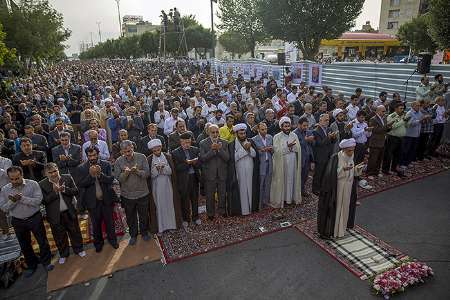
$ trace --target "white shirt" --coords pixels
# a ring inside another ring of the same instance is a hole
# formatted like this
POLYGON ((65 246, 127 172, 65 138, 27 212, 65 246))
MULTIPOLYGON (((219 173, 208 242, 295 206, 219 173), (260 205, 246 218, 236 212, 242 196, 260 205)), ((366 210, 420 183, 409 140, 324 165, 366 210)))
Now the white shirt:
POLYGON ((446 122, 446 119, 444 115, 445 113, 445 107, 443 106, 438 106, 436 109, 436 117, 433 121, 433 124, 442 124, 446 122))
POLYGON ((297 101, 298 94, 296 92, 295 94, 291 92, 291 94, 290 92, 287 96, 287 99, 288 103, 295 103, 293 102, 297 101))
POLYGON ((354 120, 356 117, 357 112, 359 111, 359 107, 358 106, 354 106, 351 104, 349 104, 346 109, 347 111, 347 115, 349 119, 350 120, 354 120))
POLYGON ((156 123, 158 128, 163 129, 164 129, 165 120, 169 118, 170 116, 169 112, 165 110, 164 111, 163 113, 158 110, 154 114, 155 123, 156 123), (163 118, 161 117, 162 115, 163 117, 163 118))
MULTIPOLYGON (((106 142, 101 140, 98 140, 96 145, 95 145, 99 150, 99 155, 100 159, 105 160, 109 160, 110 156, 109 149, 108 151, 108 146, 106 142)), ((91 147, 91 141, 88 141, 84 143, 82 147, 82 157, 83 161, 87 161, 87 157, 85 151, 90 145, 91 147)))
POLYGON ((189 120, 190 119, 194 117, 194 112, 195 108, 189 107, 186 109, 186 113, 189 120))
POLYGON ((229 113, 230 111, 229 107, 228 107, 227 103, 223 102, 220 102, 218 105, 218 109, 222 110, 223 114, 225 115, 229 113))
POLYGON ((0 156, 0 189, 4 186, 10 182, 6 172, 8 168, 12 166, 12 162, 10 159, 0 156))
POLYGON ((280 98, 277 95, 273 96, 272 101, 271 99, 273 107, 275 111, 276 112, 280 111, 282 108, 280 104, 279 103, 280 98))
POLYGON ((202 106, 206 105, 206 101, 202 98, 196 98, 194 97, 195 102, 195 106, 199 106, 204 107, 202 106))
POLYGON ((364 130, 368 127, 368 126, 366 122, 364 122, 360 123, 356 118, 354 122, 353 121, 353 126, 351 130, 352 131, 352 135, 356 142, 356 143, 361 144, 363 144, 367 142, 369 136, 370 137, 372 132, 364 130))
POLYGON ((201 115, 204 117, 208 118, 212 118, 214 115, 214 113, 217 109, 216 105, 212 104, 210 106, 206 105, 203 106, 202 109, 201 115))
POLYGON ((218 120, 217 119, 215 116, 211 118, 208 121, 209 123, 217 125, 220 127, 226 123, 226 122, 223 116, 218 120))
POLYGON ((174 128, 175 124, 178 120, 182 120, 183 119, 179 118, 174 119, 171 115, 169 118, 165 120, 164 125, 164 134, 167 136, 174 131, 174 128))

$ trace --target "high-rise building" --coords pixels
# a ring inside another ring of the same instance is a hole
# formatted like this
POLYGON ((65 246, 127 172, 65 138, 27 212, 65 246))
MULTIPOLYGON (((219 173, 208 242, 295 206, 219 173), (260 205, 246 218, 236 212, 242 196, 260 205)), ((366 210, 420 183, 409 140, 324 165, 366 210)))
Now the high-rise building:
POLYGON ((395 35, 401 25, 426 12, 428 5, 428 0, 382 0, 380 17, 379 28, 379 32, 384 33, 395 35))

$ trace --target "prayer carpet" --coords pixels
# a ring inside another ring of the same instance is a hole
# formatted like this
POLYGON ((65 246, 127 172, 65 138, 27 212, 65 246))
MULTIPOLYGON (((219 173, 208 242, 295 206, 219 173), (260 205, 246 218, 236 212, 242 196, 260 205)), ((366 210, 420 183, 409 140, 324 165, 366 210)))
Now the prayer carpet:
POLYGON ((119 243, 119 248, 115 250, 106 242, 102 253, 96 253, 94 248, 86 250, 87 256, 82 258, 76 255, 71 255, 62 266, 55 260, 55 269, 48 273, 47 290, 48 292, 60 289, 80 283, 86 282, 93 279, 109 275, 119 270, 125 269, 160 259, 160 250, 155 240, 151 240, 146 242, 139 238, 134 246, 128 246, 128 240, 124 240, 119 243))
POLYGON ((395 267, 399 262, 408 258, 406 255, 371 234, 358 226, 353 229, 347 231, 347 233, 344 237, 334 240, 325 240, 320 238, 317 232, 317 221, 314 219, 295 225, 296 228, 331 256, 334 258, 360 279, 365 280, 385 270, 395 267))
MULTIPOLYGON (((306 220, 315 220, 317 213, 317 207, 318 197, 311 194, 309 197, 304 197, 301 204, 281 209, 266 208, 259 212, 248 216, 223 218, 218 216, 213 222, 209 221, 204 213, 200 214, 202 225, 190 225, 187 230, 181 229, 168 231, 158 235, 158 239, 164 256, 163 262, 170 263, 193 256, 199 255, 228 246, 275 232, 279 231, 306 220)), ((407 178, 402 179, 394 175, 387 175, 381 178, 377 177, 367 182, 374 188, 368 190, 358 188, 358 200, 382 191, 447 170, 450 163, 450 159, 434 159, 432 160, 415 163, 412 168, 406 171, 407 178)), ((311 178, 308 178, 306 190, 311 192, 311 178)))

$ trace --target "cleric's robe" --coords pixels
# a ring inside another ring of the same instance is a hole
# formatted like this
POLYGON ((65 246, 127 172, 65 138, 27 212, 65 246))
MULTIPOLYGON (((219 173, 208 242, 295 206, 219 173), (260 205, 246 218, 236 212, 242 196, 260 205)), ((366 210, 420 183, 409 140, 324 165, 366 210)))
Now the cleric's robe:
POLYGON ((328 163, 323 177, 319 199, 317 220, 318 224, 318 233, 324 238, 343 237, 347 228, 353 228, 355 219, 357 191, 357 182, 353 177, 359 175, 355 168, 348 171, 342 170, 346 166, 353 165, 353 158, 345 157, 343 151, 333 154, 328 163))
POLYGON ((230 159, 228 168, 227 189, 227 212, 230 216, 239 215, 246 215, 259 210, 259 159, 255 150, 256 146, 252 140, 249 140, 252 146, 249 152, 243 149, 238 141, 236 139, 227 146, 230 154, 230 159))
POLYGON ((283 131, 274 136, 273 141, 273 167, 271 188, 270 205, 275 208, 283 208, 285 202, 289 204, 295 202, 295 204, 300 204, 302 199, 301 192, 301 147, 297 135, 292 132, 287 136, 283 131), (290 151, 287 145, 293 141, 295 141, 295 144, 290 151))
POLYGON ((150 216, 150 231, 153 233, 161 233, 167 230, 180 228, 181 222, 181 205, 179 199, 178 191, 176 187, 176 180, 174 171, 174 165, 170 154, 162 152, 159 158, 152 154, 148 158, 151 174, 148 178, 148 185, 150 192, 149 214, 150 216), (156 162, 165 162, 166 165, 160 174, 156 169, 156 162))

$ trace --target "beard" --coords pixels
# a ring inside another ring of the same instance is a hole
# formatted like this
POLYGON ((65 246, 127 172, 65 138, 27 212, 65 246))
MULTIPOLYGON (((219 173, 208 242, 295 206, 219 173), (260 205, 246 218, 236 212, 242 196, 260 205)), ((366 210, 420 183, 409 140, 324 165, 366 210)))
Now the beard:
POLYGON ((283 133, 285 133, 286 135, 290 135, 289 134, 291 130, 289 129, 282 129, 283 133))

